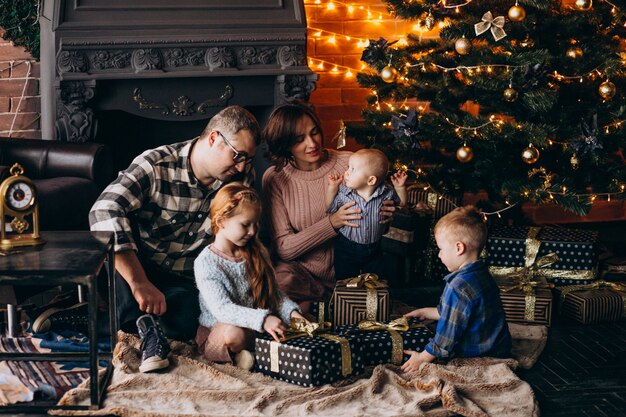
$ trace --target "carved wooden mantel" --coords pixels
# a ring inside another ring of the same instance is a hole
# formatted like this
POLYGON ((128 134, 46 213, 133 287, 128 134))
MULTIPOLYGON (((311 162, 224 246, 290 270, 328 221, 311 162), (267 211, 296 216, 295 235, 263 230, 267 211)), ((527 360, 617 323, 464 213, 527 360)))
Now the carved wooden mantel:
POLYGON ((98 111, 115 109, 157 120, 187 120, 208 119, 220 109, 231 104, 272 107, 285 100, 296 98, 307 99, 315 88, 317 77, 307 66, 306 51, 306 19, 302 0, 182 0, 175 2, 160 0, 44 0, 40 22, 42 47, 41 65, 42 135, 47 138, 76 142, 91 141, 97 135, 98 111))

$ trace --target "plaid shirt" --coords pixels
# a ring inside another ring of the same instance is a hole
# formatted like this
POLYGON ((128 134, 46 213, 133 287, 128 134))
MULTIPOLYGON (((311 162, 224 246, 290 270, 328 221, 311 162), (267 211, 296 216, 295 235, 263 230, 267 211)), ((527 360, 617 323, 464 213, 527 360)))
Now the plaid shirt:
POLYGON ((437 326, 436 334, 424 349, 438 358, 487 356, 504 357, 510 355, 511 339, 499 295, 499 290, 483 261, 479 260, 464 266, 457 271, 449 274, 444 277, 446 284, 438 306, 440 317, 437 326))
MULTIPOLYGON (((198 182, 192 172, 189 156, 196 139, 159 147, 145 152, 133 160, 130 166, 124 171, 102 193, 90 211, 89 219, 92 231, 112 231, 115 235, 115 251, 136 250, 142 261, 147 260, 165 271, 193 278, 193 264, 196 257, 214 238, 210 231, 209 207, 214 194, 223 185, 222 181, 217 180, 208 188, 198 182)), ((249 186, 255 177, 252 167, 249 163, 243 172, 230 180, 241 180, 249 186)))

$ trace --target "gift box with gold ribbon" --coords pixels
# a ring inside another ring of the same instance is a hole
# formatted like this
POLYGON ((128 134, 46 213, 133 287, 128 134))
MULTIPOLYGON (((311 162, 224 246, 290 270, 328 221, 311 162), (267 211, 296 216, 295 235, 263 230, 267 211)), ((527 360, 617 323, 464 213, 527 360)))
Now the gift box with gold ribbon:
POLYGON ((504 278, 495 279, 500 289, 500 296, 507 321, 517 323, 551 325, 553 298, 551 289, 556 286, 552 283, 512 278, 504 278))
POLYGON ((626 318, 626 282, 619 282, 597 281, 591 284, 583 285, 564 286, 556 289, 560 315, 571 318, 583 324, 588 324, 609 321, 614 321, 621 320, 626 318))
POLYGON ((486 246, 487 260, 490 271, 495 278, 516 276, 525 280, 553 282, 556 286, 591 283, 596 277, 598 269, 598 258, 597 241, 598 235, 596 231, 549 227, 505 226, 498 225, 490 230, 486 246), (546 262, 538 262, 549 254, 551 258, 546 262))
POLYGON ((358 375, 363 371, 362 352, 359 335, 338 335, 330 331, 330 323, 312 323, 301 320, 292 320, 291 326, 280 343, 275 341, 266 333, 258 335, 255 341, 255 370, 279 380, 303 386, 318 386, 334 382, 353 375, 358 375))
POLYGON ((336 328, 337 333, 343 335, 356 334, 360 336, 360 341, 362 348, 363 366, 375 365, 388 363, 399 365, 408 359, 408 356, 403 354, 403 349, 421 351, 434 335, 433 331, 427 328, 426 324, 415 319, 400 318, 386 323, 366 320, 356 325, 343 325, 336 328))
POLYGON ((376 274, 365 273, 356 277, 338 281, 336 284, 332 297, 332 310, 333 324, 336 326, 350 324, 356 324, 363 320, 385 321, 389 320, 389 316, 391 304, 387 282, 383 280, 380 280, 376 274))

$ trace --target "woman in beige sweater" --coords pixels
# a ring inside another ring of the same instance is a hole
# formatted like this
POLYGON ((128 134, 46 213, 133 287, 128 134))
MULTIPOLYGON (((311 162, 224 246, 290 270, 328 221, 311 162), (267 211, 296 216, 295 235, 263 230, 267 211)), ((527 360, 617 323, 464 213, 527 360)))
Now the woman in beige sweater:
MULTIPOLYGON (((333 214, 326 213, 324 197, 327 177, 332 173, 342 174, 347 170, 350 152, 341 152, 323 148, 323 136, 319 119, 310 106, 303 102, 295 101, 278 106, 270 116, 263 132, 272 165, 264 174, 262 184, 271 239, 275 256, 276 278, 283 292, 307 310, 307 301, 324 300, 334 289, 333 249, 332 239, 337 236, 337 230, 343 226, 359 227, 360 211, 351 207, 356 203, 348 202, 333 214)), ((394 209, 392 204, 386 206, 383 215, 391 216, 394 209)))

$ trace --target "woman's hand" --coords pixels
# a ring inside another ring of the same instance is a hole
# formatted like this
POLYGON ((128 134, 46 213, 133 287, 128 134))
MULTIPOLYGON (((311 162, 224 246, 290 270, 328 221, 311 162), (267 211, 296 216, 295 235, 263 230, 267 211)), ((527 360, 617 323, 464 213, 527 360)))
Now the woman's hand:
POLYGON ((337 230, 343 226, 354 227, 359 227, 359 224, 349 222, 352 220, 361 220, 361 209, 352 209, 351 207, 355 206, 356 202, 352 201, 347 203, 342 206, 334 213, 330 215, 330 221, 334 229, 337 230))
POLYGON ((276 316, 272 315, 268 315, 265 319, 263 324, 263 328, 267 333, 271 335, 276 342, 280 342, 280 338, 284 337, 284 332, 286 331, 286 327, 280 318, 276 316))
POLYGON ((393 219, 394 214, 396 210, 393 200, 384 200, 379 214, 383 217, 380 221, 381 224, 387 223, 392 221, 393 219))

